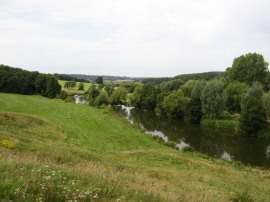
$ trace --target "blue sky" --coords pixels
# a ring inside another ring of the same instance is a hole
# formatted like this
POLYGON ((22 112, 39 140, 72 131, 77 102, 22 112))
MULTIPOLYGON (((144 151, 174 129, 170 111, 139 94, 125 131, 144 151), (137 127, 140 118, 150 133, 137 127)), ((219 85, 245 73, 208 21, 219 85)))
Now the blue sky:
POLYGON ((266 61, 270 62, 270 13, 268 9, 270 5, 270 0, 178 0, 80 0, 73 1, 67 0, 54 1, 50 0, 0 0, 0 63, 33 71, 38 71, 46 73, 78 73, 83 74, 133 76, 150 77, 174 76, 179 74, 212 71, 223 71, 232 64, 234 58, 250 52, 256 52, 264 55, 266 61))

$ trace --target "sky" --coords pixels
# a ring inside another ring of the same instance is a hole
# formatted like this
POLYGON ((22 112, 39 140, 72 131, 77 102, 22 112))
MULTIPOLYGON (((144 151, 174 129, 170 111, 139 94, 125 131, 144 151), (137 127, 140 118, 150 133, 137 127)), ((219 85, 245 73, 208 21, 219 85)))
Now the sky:
POLYGON ((0 0, 0 63, 14 67, 45 73, 56 73, 123 76, 140 77, 170 77, 182 74, 212 71, 224 71, 233 64, 233 59, 244 54, 256 52, 262 54, 267 62, 270 62, 270 0, 264 0, 75 0, 0 0))

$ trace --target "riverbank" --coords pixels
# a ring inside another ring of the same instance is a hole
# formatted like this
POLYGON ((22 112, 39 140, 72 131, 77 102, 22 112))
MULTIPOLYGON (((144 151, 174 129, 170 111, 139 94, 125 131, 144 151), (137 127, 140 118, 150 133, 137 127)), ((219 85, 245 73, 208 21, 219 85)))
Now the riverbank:
POLYGON ((186 153, 171 149, 153 140, 150 136, 143 133, 137 128, 99 110, 85 105, 75 105, 71 103, 66 103, 60 100, 44 98, 40 96, 29 96, 0 93, 0 125, 0 138, 1 144, 0 163, 1 176, 0 187, 0 198, 17 201, 24 197, 34 200, 41 198, 43 200, 73 200, 84 201, 88 198, 94 199, 98 198, 103 201, 114 201, 118 199, 122 201, 226 201, 243 198, 255 199, 259 201, 270 201, 270 195, 269 191, 270 175, 269 170, 262 170, 245 166, 236 162, 231 163, 194 153, 186 153), (15 145, 13 149, 4 144, 5 139, 11 144, 15 145))
MULTIPOLYGON (((200 125, 204 126, 211 127, 225 131, 230 132, 230 135, 233 136, 241 136, 239 125, 239 121, 235 120, 231 120, 225 119, 226 120, 214 119, 202 119, 200 123, 200 125)), ((267 124, 265 127, 265 128, 258 132, 258 137, 261 138, 266 138, 270 139, 270 125, 268 122, 267 124)))

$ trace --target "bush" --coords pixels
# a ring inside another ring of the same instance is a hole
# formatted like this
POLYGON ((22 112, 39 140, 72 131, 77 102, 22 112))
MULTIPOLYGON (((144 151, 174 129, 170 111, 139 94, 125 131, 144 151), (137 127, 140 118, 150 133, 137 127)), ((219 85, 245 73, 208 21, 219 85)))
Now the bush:
POLYGON ((66 91, 62 90, 61 91, 59 97, 60 99, 64 100, 68 97, 68 93, 66 91))
POLYGON ((73 102, 73 98, 71 97, 67 97, 65 100, 65 102, 73 102))
POLYGON ((185 152, 194 152, 195 151, 194 147, 190 146, 186 146, 182 148, 182 151, 185 152))

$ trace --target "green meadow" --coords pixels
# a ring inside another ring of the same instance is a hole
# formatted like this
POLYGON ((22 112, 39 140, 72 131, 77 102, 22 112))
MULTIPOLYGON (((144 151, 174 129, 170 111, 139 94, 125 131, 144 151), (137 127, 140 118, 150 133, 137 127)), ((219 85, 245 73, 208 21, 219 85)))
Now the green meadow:
POLYGON ((138 128, 129 124, 125 120, 110 113, 85 105, 77 105, 56 99, 50 99, 39 96, 31 96, 1 93, 0 94, 0 201, 149 201, 270 201, 270 170, 263 170, 242 165, 238 162, 228 162, 224 160, 211 158, 198 153, 177 151, 154 139, 138 128))
POLYGON ((90 88, 91 84, 92 83, 88 83, 82 82, 84 84, 84 89, 83 91, 79 91, 78 89, 79 85, 79 83, 82 83, 80 82, 76 82, 76 87, 74 88, 66 88, 64 87, 66 82, 68 81, 62 80, 58 80, 58 83, 61 85, 62 89, 63 90, 67 92, 69 94, 84 94, 84 92, 85 92, 90 88))

